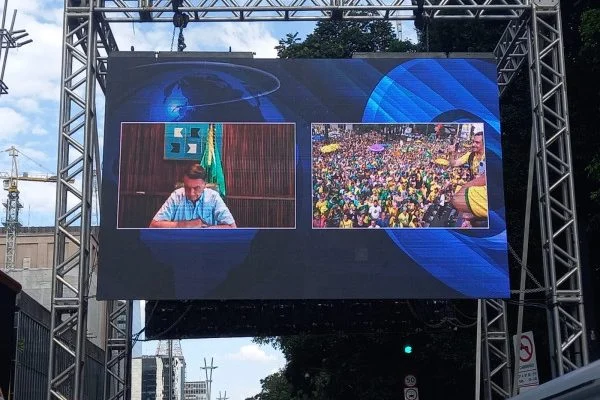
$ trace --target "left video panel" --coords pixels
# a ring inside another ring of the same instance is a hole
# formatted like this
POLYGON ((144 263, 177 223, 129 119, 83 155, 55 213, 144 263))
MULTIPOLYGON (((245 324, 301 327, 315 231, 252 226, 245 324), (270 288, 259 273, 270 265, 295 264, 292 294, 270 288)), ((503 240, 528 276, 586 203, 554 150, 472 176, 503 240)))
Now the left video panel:
POLYGON ((244 228, 272 228, 293 229, 296 225, 295 123, 227 123, 209 122, 187 123, 138 123, 128 122, 121 124, 117 228, 225 229, 244 228))

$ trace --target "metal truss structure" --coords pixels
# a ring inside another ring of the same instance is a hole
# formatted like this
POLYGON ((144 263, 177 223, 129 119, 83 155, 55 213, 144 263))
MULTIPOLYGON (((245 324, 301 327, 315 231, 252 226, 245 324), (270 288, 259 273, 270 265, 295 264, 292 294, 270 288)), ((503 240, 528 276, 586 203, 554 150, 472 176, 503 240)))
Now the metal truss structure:
POLYGON ((0 95, 7 94, 8 92, 8 87, 3 81, 9 49, 13 49, 18 48, 24 45, 32 42, 32 40, 27 38, 28 34, 24 29, 16 30, 14 28, 17 12, 18 11, 14 9, 9 29, 6 26, 6 19, 8 8, 8 0, 4 0, 4 7, 0 13, 0 91, 0 95))
POLYGON ((131 350, 132 301, 124 301, 119 300, 108 302, 107 313, 107 326, 105 348, 105 360, 104 399, 108 400, 127 399, 130 397, 130 388, 129 381, 131 350))
MULTIPOLYGON (((422 17, 430 22, 438 19, 459 20, 506 20, 508 25, 495 50, 498 66, 498 82, 502 93, 527 59, 531 85, 535 163, 544 256, 544 285, 548 302, 549 331, 554 375, 559 375, 584 365, 589 361, 582 299, 581 266, 578 245, 561 25, 559 0, 244 0, 65 0, 58 165, 55 250, 53 275, 52 318, 48 399, 81 399, 89 274, 93 179, 100 179, 98 135, 96 129, 95 94, 96 82, 104 92, 107 54, 118 49, 110 25, 119 22, 172 22, 175 9, 188 15, 190 21, 315 21, 335 18, 361 20, 408 20, 422 17), (69 355, 67 363, 59 363, 56 354, 59 347, 69 355), (76 273, 79 279, 74 285, 66 280, 67 272, 76 273), (79 250, 67 256, 65 246, 69 241, 79 250), (69 228, 74 226, 82 227, 75 236, 69 228)), ((511 392, 511 358, 505 300, 486 300, 482 311, 484 331, 484 392, 487 397, 507 397, 511 392)), ((126 399, 127 377, 122 366, 127 357, 130 330, 124 330, 122 324, 129 319, 130 309, 124 302, 114 302, 110 305, 105 399, 126 399)))
POLYGON ((559 376, 588 363, 588 346, 583 304, 581 266, 574 192, 572 157, 565 73, 565 66, 560 9, 555 1, 533 7, 528 42, 528 53, 533 125, 536 152, 535 158, 544 266, 544 276, 549 316, 549 336, 554 343, 553 362, 553 376, 559 376))

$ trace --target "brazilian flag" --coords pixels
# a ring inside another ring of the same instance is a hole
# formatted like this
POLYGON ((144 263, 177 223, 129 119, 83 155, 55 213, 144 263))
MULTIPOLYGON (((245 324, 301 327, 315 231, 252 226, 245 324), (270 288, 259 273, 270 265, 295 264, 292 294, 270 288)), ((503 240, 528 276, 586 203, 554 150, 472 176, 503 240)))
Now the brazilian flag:
POLYGON ((216 188, 222 197, 225 197, 226 193, 225 177, 224 176, 220 153, 219 149, 217 145, 215 128, 215 124, 210 124, 208 129, 205 149, 201 161, 201 166, 206 170, 207 176, 207 183, 211 183, 216 185, 216 188))

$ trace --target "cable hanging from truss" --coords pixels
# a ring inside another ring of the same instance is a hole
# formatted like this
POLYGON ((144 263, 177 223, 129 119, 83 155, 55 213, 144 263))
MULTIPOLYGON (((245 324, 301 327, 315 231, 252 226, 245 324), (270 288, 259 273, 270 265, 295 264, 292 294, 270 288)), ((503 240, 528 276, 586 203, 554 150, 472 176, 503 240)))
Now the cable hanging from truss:
POLYGON ((174 26, 172 39, 171 46, 171 51, 173 51, 173 46, 175 34, 176 29, 179 28, 179 31, 177 47, 177 51, 181 52, 187 47, 185 43, 185 39, 183 33, 184 28, 186 28, 189 21, 189 15, 182 12, 179 9, 183 2, 183 0, 172 0, 173 13, 174 12, 172 21, 174 26))

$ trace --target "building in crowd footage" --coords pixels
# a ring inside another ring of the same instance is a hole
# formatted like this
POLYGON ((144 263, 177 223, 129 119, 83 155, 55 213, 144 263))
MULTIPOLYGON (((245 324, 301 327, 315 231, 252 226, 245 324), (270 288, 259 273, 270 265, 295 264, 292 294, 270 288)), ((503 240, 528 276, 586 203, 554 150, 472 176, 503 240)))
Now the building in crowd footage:
POLYGON ((321 123, 312 125, 311 132, 312 146, 313 228, 455 228, 464 229, 488 227, 488 213, 484 123, 344 124, 331 124, 321 123))

